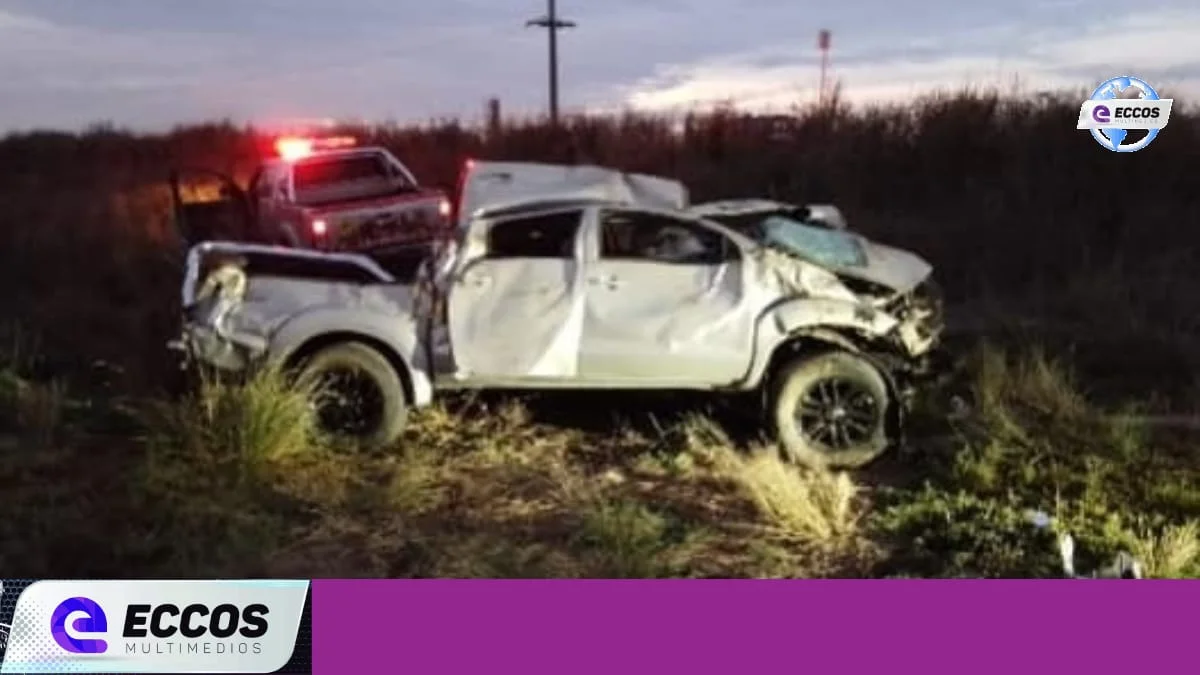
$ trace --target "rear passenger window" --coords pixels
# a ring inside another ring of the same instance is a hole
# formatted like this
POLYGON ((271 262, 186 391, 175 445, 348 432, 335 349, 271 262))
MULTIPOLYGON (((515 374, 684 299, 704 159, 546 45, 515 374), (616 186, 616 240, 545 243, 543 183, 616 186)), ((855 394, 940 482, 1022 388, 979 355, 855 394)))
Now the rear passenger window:
POLYGON ((717 265, 737 259, 737 246, 719 232, 689 221, 655 213, 616 209, 605 209, 601 219, 601 259, 642 261, 686 265, 717 265))
POLYGON ((509 219, 491 224, 488 233, 488 258, 573 258, 577 233, 582 219, 582 211, 572 211, 509 219))

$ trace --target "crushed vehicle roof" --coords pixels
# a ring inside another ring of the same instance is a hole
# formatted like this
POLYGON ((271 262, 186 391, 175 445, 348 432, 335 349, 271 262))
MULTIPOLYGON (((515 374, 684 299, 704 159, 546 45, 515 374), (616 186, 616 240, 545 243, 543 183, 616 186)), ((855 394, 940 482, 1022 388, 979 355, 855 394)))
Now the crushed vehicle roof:
POLYGON ((822 223, 834 229, 847 230, 848 226, 845 216, 837 206, 830 204, 797 204, 767 199, 750 198, 746 199, 731 199, 706 202, 688 207, 687 212, 695 216, 706 218, 749 216, 776 211, 788 211, 803 209, 807 211, 809 219, 822 223))
POLYGON ((460 195, 459 226, 465 226, 468 220, 481 212, 541 202, 578 200, 582 201, 632 204, 675 210, 685 209, 688 203, 688 190, 681 182, 663 177, 632 173, 594 165, 570 165, 528 162, 504 162, 474 161, 467 170, 460 195))
POLYGON ((521 201, 507 202, 493 206, 486 206, 476 210, 474 217, 492 219, 543 211, 565 210, 580 209, 592 206, 599 206, 625 203, 595 198, 546 198, 532 197, 521 201))
POLYGON ((782 209, 800 208, 796 205, 775 200, 752 198, 754 199, 730 199, 705 202, 688 207, 687 211, 692 214, 703 217, 714 215, 738 215, 782 209))

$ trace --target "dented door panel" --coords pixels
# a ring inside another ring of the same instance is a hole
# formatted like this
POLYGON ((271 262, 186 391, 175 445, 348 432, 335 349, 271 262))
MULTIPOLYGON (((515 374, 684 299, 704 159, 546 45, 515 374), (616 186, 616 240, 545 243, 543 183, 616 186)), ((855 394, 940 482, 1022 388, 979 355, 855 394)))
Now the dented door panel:
POLYGON ((586 299, 580 372, 586 378, 613 379, 633 379, 655 382, 710 384, 729 383, 745 373, 752 349, 751 334, 755 310, 746 300, 742 266, 737 262, 715 265, 674 265, 637 261, 601 261, 591 262, 584 292, 586 299))
POLYGON ((484 383, 488 380, 526 381, 569 378, 577 375, 582 321, 582 236, 585 211, 576 208, 555 209, 489 222, 481 222, 466 243, 449 276, 447 308, 448 337, 454 364, 454 378, 459 381, 484 383))
POLYGON ((577 372, 582 306, 577 278, 579 265, 572 259, 484 259, 471 262, 456 276, 450 289, 448 307, 449 331, 455 362, 461 378, 557 378, 574 376, 577 372))

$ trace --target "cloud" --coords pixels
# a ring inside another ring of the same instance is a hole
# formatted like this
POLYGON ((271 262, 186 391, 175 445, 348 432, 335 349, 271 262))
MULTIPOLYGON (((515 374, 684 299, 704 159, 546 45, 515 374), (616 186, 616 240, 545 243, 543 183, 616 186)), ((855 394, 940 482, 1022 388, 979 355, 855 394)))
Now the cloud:
MULTIPOLYGON (((480 117, 486 97, 500 96, 506 115, 543 111, 546 97, 546 34, 523 24, 544 11, 543 0, 440 0, 433 4, 384 0, 177 0, 0 0, 0 101, 0 129, 45 126, 76 129, 99 119, 150 130, 219 116, 248 121, 303 117, 418 120, 438 116, 480 117)), ((1005 3, 962 3, 957 0, 848 0, 803 7, 786 0, 608 0, 559 0, 560 12, 579 26, 560 35, 561 92, 564 109, 630 107, 662 110, 734 98, 744 105, 779 107, 813 98, 817 77, 816 31, 823 26, 834 30, 834 72, 849 100, 899 99, 933 88, 978 84, 1011 84, 1017 76, 1026 87, 1086 88, 1115 74, 1135 74, 1173 89, 1200 90, 1200 11, 1191 0, 1145 0, 1138 15, 1116 0, 1010 0, 1005 3)))
MULTIPOLYGON (((1014 23, 941 38, 927 37, 914 40, 907 45, 851 51, 848 58, 835 55, 832 73, 843 85, 843 94, 850 102, 897 101, 934 89, 979 86, 1019 87, 1023 89, 1084 89, 1115 75, 1134 74, 1193 96, 1200 96, 1200 43, 1193 37, 1200 34, 1200 9, 1172 9, 1131 14, 1073 29, 1048 27, 1032 28, 1014 23)), ((668 110, 733 99, 743 107, 779 108, 816 98, 819 59, 814 52, 777 45, 687 63, 661 66, 653 75, 621 90, 621 95, 631 107, 668 110)))

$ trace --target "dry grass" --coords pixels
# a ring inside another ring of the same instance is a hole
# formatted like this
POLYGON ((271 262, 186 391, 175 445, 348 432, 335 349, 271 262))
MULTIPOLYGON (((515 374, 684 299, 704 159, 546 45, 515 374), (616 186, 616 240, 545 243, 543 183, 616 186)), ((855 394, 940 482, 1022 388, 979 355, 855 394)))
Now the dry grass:
POLYGON ((920 487, 879 490, 842 473, 798 469, 766 445, 742 449, 713 418, 692 415, 649 434, 628 428, 616 435, 547 426, 519 402, 458 401, 419 411, 400 446, 368 455, 331 444, 317 433, 305 395, 268 370, 237 384, 204 379, 193 394, 171 401, 149 401, 140 415, 140 442, 123 444, 125 484, 96 479, 88 488, 59 482, 87 446, 70 420, 60 429, 67 451, 27 452, 0 457, 0 478, 19 487, 6 529, 49 552, 93 524, 81 504, 56 500, 57 485, 105 504, 125 532, 98 567, 130 565, 149 574, 339 576, 608 577, 741 576, 762 577, 890 575, 1014 576, 1054 574, 1052 543, 1031 527, 1025 515, 1031 508, 1049 510, 1080 539, 1084 566, 1124 547, 1141 555, 1151 576, 1194 576, 1197 569, 1195 465, 1153 461, 1150 447, 1129 443, 1136 453, 1106 440, 1099 413, 1038 353, 1018 359, 989 351, 976 360, 977 399, 993 407, 958 421, 962 439, 949 455, 932 450, 919 459, 925 479, 920 487), (1163 476, 1189 470, 1192 487, 1165 500, 1155 490, 1163 476))
POLYGON ((22 378, 11 371, 1 371, 0 376, 0 405, 7 425, 21 430, 29 441, 45 446, 53 443, 63 422, 64 410, 66 404, 64 387, 60 381, 32 382, 22 378))
POLYGON ((146 439, 151 448, 188 453, 218 448, 250 463, 271 462, 310 452, 320 443, 315 411, 309 403, 310 389, 292 383, 281 373, 273 369, 264 371, 237 383, 222 380, 212 373, 203 374, 195 392, 176 402, 155 401, 149 407, 147 424, 150 434, 146 439))
POLYGON ((750 459, 739 459, 733 468, 732 476, 762 513, 783 532, 804 541, 835 542, 855 533, 861 517, 856 499, 860 490, 846 473, 837 473, 826 470, 801 470, 782 461, 777 450, 773 448, 755 450, 750 459))
POLYGON ((1196 574, 1200 563, 1200 521, 1191 520, 1181 525, 1170 525, 1157 534, 1145 535, 1137 539, 1131 551, 1144 565, 1144 573, 1151 578, 1186 578, 1196 574))

